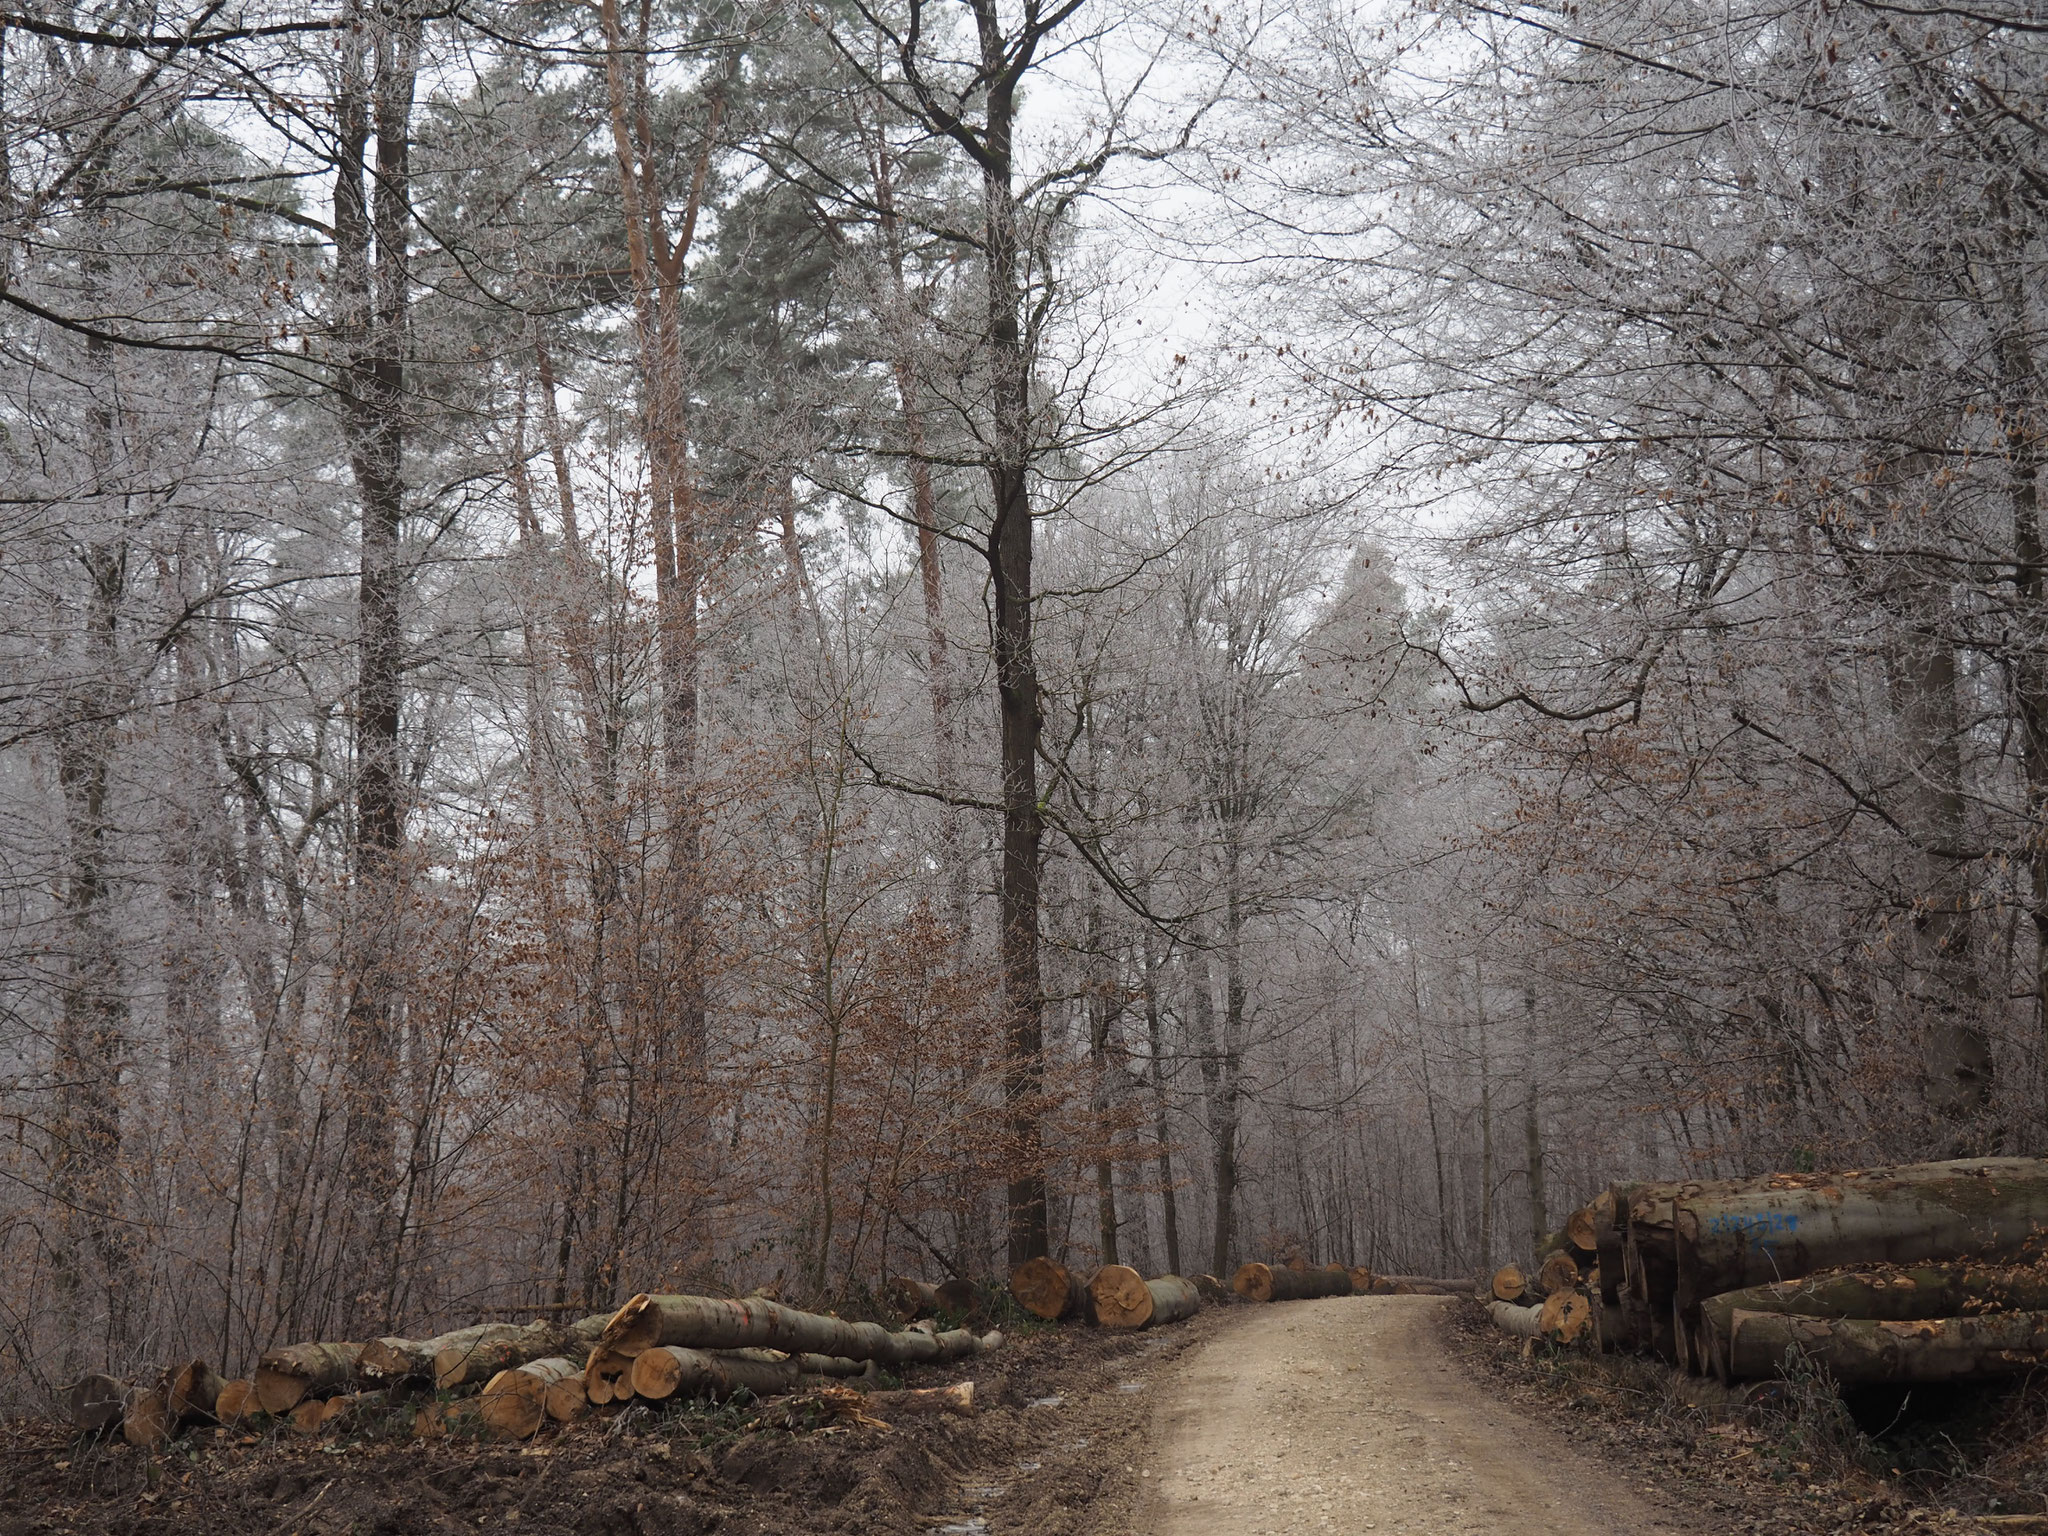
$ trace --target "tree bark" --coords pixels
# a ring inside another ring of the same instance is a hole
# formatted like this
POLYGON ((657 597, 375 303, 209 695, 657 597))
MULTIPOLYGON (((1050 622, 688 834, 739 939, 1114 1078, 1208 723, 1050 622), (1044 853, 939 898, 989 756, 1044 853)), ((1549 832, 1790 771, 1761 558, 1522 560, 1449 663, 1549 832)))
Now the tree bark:
POLYGON ((1099 1270, 1089 1284, 1099 1325, 1111 1329, 1134 1330, 1186 1320, 1199 1310, 1200 1298, 1196 1286, 1182 1277, 1166 1276, 1148 1281, 1128 1266, 1112 1265, 1099 1270))
POLYGON ((122 1423, 126 1403, 133 1390, 127 1384, 107 1375, 95 1373, 86 1376, 64 1389, 63 1398, 66 1415, 73 1427, 83 1433, 96 1433, 108 1430, 122 1423))
POLYGON ((1236 1270, 1232 1284, 1234 1292, 1248 1300, 1261 1303, 1351 1295, 1350 1275, 1341 1269, 1301 1270, 1250 1262, 1236 1270))
POLYGON ((1496 1326, 1512 1336, 1531 1339, 1537 1336, 1540 1320, 1540 1309, 1497 1300, 1487 1303, 1489 1316, 1496 1326))
POLYGON ((256 1400, 264 1411, 276 1416, 290 1412, 308 1397, 326 1397, 352 1388, 356 1378, 355 1370, 362 1346, 351 1342, 303 1343, 265 1353, 260 1359, 255 1379, 256 1400))
POLYGON ((1903 1321, 1816 1318, 1779 1313, 1736 1310, 1730 1319, 1730 1376, 1737 1380, 1783 1375, 1794 1350, 1842 1386, 1988 1379, 2024 1374, 2048 1364, 2048 1315, 2040 1312, 2002 1312, 1983 1316, 1903 1321))
POLYGON ((456 1330, 423 1341, 388 1336, 365 1343, 357 1365, 358 1375, 366 1382, 387 1386, 434 1380, 436 1357, 443 1351, 462 1351, 488 1340, 516 1337, 524 1331, 519 1324, 503 1322, 480 1324, 456 1330))
POLYGON ((561 1355, 581 1362, 587 1359, 609 1320, 604 1314, 591 1314, 566 1325, 544 1320, 520 1327, 509 1333, 468 1337, 474 1330, 463 1330, 450 1337, 456 1341, 437 1350, 432 1360, 436 1388, 445 1390, 488 1380, 501 1371, 512 1369, 538 1359, 561 1355))
POLYGON ((1046 1320, 1054 1321, 1077 1316, 1092 1322, 1093 1299, 1080 1275, 1042 1256, 1012 1268, 1009 1284, 1011 1295, 1028 1313, 1046 1320))
POLYGON ((830 1355, 891 1365, 963 1358, 1000 1345, 999 1332, 980 1337, 964 1330, 942 1333, 912 1328, 895 1334, 877 1324, 851 1322, 802 1311, 758 1298, 731 1300, 685 1295, 640 1295, 627 1302, 605 1328, 599 1344, 611 1354, 630 1358, 658 1346, 675 1345, 701 1350, 768 1348, 789 1352, 830 1355))
POLYGON ((582 1362, 565 1356, 555 1356, 503 1370, 491 1377, 480 1394, 479 1411, 482 1422, 493 1431, 508 1438, 529 1438, 547 1421, 549 1392, 558 1385, 581 1377, 582 1362))
POLYGON ((1827 1273, 1715 1295, 1700 1304, 1705 1363, 1723 1382, 1732 1379, 1729 1351, 1733 1315, 1737 1310, 1824 1318, 1909 1321, 1980 1314, 1995 1311, 2048 1311, 2048 1275, 2037 1269, 1961 1264, 1827 1273))
POLYGON ((899 1276, 891 1278, 886 1287, 893 1309, 900 1320, 907 1323, 932 1314, 938 1308, 938 1296, 935 1288, 928 1282, 899 1276))

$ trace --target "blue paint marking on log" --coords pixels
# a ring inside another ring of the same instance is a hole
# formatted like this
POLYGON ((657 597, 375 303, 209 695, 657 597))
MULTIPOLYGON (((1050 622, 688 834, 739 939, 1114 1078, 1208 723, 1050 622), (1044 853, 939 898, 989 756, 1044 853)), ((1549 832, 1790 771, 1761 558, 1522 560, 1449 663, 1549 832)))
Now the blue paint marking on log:
POLYGON ((1768 1212, 1757 1214, 1721 1214, 1710 1217, 1706 1226, 1709 1232, 1745 1237, 1753 1251, 1767 1254, 1776 1246, 1772 1238, 1797 1232, 1799 1217, 1794 1213, 1768 1212))

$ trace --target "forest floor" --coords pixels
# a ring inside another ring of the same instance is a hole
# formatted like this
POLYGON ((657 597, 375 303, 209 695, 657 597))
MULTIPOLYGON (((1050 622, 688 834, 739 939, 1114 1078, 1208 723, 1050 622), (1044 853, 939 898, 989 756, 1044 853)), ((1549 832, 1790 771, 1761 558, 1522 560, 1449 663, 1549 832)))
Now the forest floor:
POLYGON ((889 1429, 851 1425, 783 1403, 627 1413, 550 1432, 527 1446, 406 1438, 403 1424, 335 1441, 199 1432, 152 1456, 119 1442, 82 1442, 49 1420, 0 1425, 0 1536, 391 1536, 431 1533, 782 1536, 803 1532, 932 1536, 1310 1536, 1319 1531, 1405 1536, 1606 1531, 1622 1536, 1988 1535, 1971 1512, 2048 1509, 2048 1389, 1973 1390, 1929 1405, 1861 1405, 1865 1427, 1816 1389, 1756 1408, 1643 1360, 1521 1350, 1468 1302, 1391 1296, 1205 1310, 1189 1325, 1140 1334, 1027 1325, 991 1356, 907 1373, 913 1387, 974 1379, 980 1411, 974 1418, 905 1418, 889 1429))

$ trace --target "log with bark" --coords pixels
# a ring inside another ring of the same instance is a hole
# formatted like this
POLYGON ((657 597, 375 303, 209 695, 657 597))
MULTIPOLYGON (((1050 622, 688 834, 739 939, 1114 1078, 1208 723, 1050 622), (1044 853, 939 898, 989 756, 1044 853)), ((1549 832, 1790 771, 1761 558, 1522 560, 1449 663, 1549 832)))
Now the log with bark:
POLYGON ((504 1334, 496 1334, 464 1341, 437 1350, 434 1356, 434 1380, 437 1388, 447 1390, 487 1381, 501 1371, 513 1369, 534 1360, 563 1355, 583 1364, 610 1320, 606 1314, 593 1314, 565 1323, 548 1320, 537 1321, 504 1334))
POLYGON ((1705 1366, 1724 1382, 1733 1379, 1729 1350, 1733 1315, 1737 1310, 1840 1319, 1907 1321, 1974 1315, 1998 1311, 2048 1312, 2048 1267, 1948 1264, 1829 1271, 1795 1280, 1752 1287, 1711 1297, 1701 1304, 1701 1335, 1705 1366))
POLYGON ((1026 1312, 1048 1321, 1076 1318, 1092 1323, 1091 1302, 1085 1282, 1079 1274, 1047 1258, 1029 1259, 1012 1269, 1009 1283, 1012 1296, 1026 1312))
POLYGON ((479 1418, 485 1427, 502 1437, 522 1439, 531 1437, 549 1417, 548 1399, 551 1389, 581 1376, 582 1362, 566 1356, 555 1356, 500 1371, 488 1381, 479 1396, 479 1418))
POLYGON ((1202 1300, 1209 1304, 1221 1304, 1237 1300, 1235 1293, 1214 1275, 1196 1274, 1190 1278, 1202 1300))
POLYGON ((822 1378, 806 1375, 797 1357, 776 1358, 765 1352, 726 1352, 665 1345, 641 1352, 633 1358, 631 1385, 634 1396, 656 1401, 678 1396, 724 1399, 745 1391, 758 1399, 791 1392, 808 1382, 822 1378))
POLYGON ((357 1374, 360 1380, 382 1386, 433 1382, 436 1358, 446 1352, 452 1357, 457 1351, 466 1351, 490 1339, 519 1337, 522 1326, 508 1321, 472 1325, 423 1340, 394 1337, 382 1338, 365 1343, 357 1364, 357 1374))
POLYGON ((1352 1294, 1349 1274, 1341 1269, 1311 1270, 1276 1267, 1254 1261, 1240 1267, 1233 1278, 1233 1290, 1246 1300, 1261 1303, 1342 1296, 1352 1294))
POLYGON ((94 1373, 86 1376, 64 1389, 62 1396, 65 1413, 74 1428, 82 1433, 103 1433, 122 1425, 127 1402, 132 1390, 128 1384, 104 1374, 94 1373))
POLYGON ((325 1398, 354 1388, 355 1368, 363 1346, 352 1342, 301 1343, 265 1353, 260 1359, 255 1379, 257 1402, 265 1412, 280 1416, 291 1412, 308 1397, 325 1398))
MULTIPOLYGON (((1112 1329, 1134 1330, 1181 1321, 1193 1316, 1201 1304, 1195 1285, 1178 1276, 1164 1276, 1147 1282, 1136 1270, 1124 1265, 1109 1265, 1098 1271, 1089 1284, 1099 1325, 1112 1329)), ((1344 1276, 1347 1292, 1349 1285, 1348 1275, 1344 1276)))
POLYGON ((2023 1374, 2048 1364, 2048 1313, 2033 1311, 1921 1320, 1835 1319, 1737 1309, 1730 1318, 1730 1369, 1733 1380, 1783 1375, 1794 1353, 1841 1385, 1903 1384, 1986 1379, 2023 1374))
POLYGON ((691 1295, 638 1295, 627 1302, 605 1327, 599 1344, 613 1354, 631 1357, 658 1346, 675 1345, 695 1349, 769 1348, 792 1353, 814 1353, 894 1365, 935 1362, 972 1356, 1000 1345, 1001 1333, 978 1336, 967 1330, 939 1331, 915 1328, 894 1333, 874 1323, 851 1322, 758 1299, 727 1300, 691 1295))
POLYGON ((1628 1186, 1611 1186, 1599 1194, 1589 1208, 1592 1214, 1597 1265, 1603 1302, 1610 1310, 1618 1307, 1624 1270, 1622 1247, 1622 1229, 1616 1225, 1618 1204, 1628 1186))
POLYGON ((1674 1199, 1675 1295, 1681 1307, 1693 1308, 1712 1295, 1840 1267, 1970 1259, 2011 1260, 2039 1250, 2041 1232, 2048 1227, 2048 1159, 1973 1159, 1835 1174, 1774 1176, 1766 1186, 1729 1193, 1682 1194, 1674 1199))
POLYGON ((1487 1303, 1487 1310, 1493 1323, 1504 1332, 1517 1337, 1532 1339, 1537 1335, 1540 1315, 1538 1309, 1507 1301, 1494 1300, 1487 1303))
POLYGON ((1578 1253, 1590 1258, 1598 1256, 1598 1221, 1593 1206, 1589 1205, 1572 1212, 1566 1221, 1563 1232, 1567 1244, 1578 1253))
POLYGON ((483 1429, 478 1396, 471 1396, 453 1400, 437 1399, 424 1402, 414 1411, 413 1434, 416 1439, 441 1438, 458 1434, 475 1435, 483 1429))
POLYGON ((1520 1266, 1511 1263, 1496 1270, 1491 1282, 1491 1293, 1494 1301, 1511 1304, 1529 1304, 1535 1301, 1528 1279, 1520 1266))
POLYGON ((930 1315, 937 1310, 939 1303, 936 1288, 929 1283, 909 1277, 898 1276, 890 1279, 886 1287, 892 1308, 899 1320, 906 1323, 930 1315))
POLYGON ((586 1415, 590 1407, 585 1388, 585 1376, 581 1371, 555 1382, 548 1387, 545 1402, 547 1416, 556 1423, 573 1423, 586 1415))

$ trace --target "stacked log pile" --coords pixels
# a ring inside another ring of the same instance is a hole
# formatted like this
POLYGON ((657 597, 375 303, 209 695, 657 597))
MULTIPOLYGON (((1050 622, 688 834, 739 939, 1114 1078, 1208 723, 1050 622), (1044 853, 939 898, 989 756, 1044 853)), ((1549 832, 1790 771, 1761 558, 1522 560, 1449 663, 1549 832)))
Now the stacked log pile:
MULTIPOLYGON (((62 1409, 81 1434, 121 1433, 130 1443, 158 1451, 184 1430, 203 1425, 319 1436, 369 1424, 406 1422, 417 1437, 467 1433, 513 1439, 634 1401, 771 1396, 806 1391, 846 1394, 850 1380, 875 1385, 881 1367, 962 1361, 1002 1345, 1002 1336, 914 1321, 902 1331, 802 1310, 764 1299, 642 1294, 614 1312, 527 1324, 483 1323, 425 1339, 305 1342, 265 1352, 250 1377, 224 1381, 204 1360, 181 1362, 147 1384, 133 1385, 96 1372, 65 1390, 62 1409)), ((872 1396, 907 1412, 972 1410, 971 1383, 936 1396, 907 1393, 872 1396)), ((958 1291, 938 1307, 964 1313, 958 1291)), ((1155 1305, 1163 1319, 1172 1310, 1171 1298, 1155 1305)))
POLYGON ((1685 1372, 1733 1383, 1813 1370, 1844 1386, 1981 1379, 2018 1374, 2048 1362, 2048 1267, 2039 1263, 2048 1226, 2048 1160, 1997 1157, 1822 1173, 1776 1173, 1749 1178, 1615 1184, 1575 1216, 1536 1281, 1512 1264, 1496 1274, 1490 1306, 1496 1322, 1510 1333, 1658 1355, 1685 1372), (1525 1323, 1521 1314, 1537 1299, 1558 1313, 1525 1323), (1568 1338, 1579 1304, 1582 1297, 1588 1323, 1568 1338), (1574 1285, 1559 1260, 1567 1253, 1578 1278, 1574 1285))

